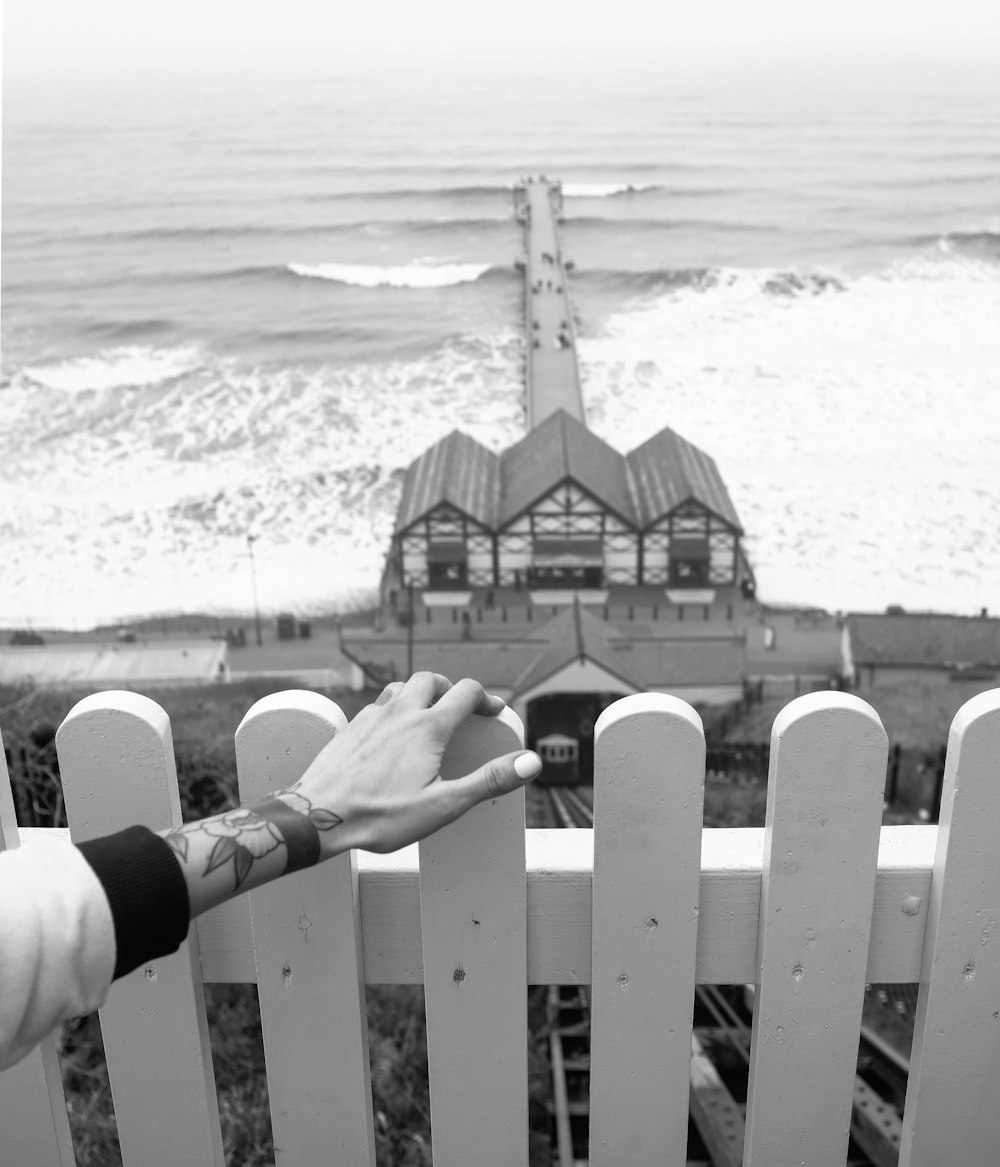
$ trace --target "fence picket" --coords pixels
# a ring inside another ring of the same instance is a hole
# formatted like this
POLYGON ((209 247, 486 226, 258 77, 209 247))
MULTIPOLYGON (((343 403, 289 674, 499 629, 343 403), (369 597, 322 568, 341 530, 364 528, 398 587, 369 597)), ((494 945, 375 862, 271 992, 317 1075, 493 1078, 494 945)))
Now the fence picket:
POLYGON ((997 846, 997 779, 1000 754, 1000 689, 971 698, 957 713, 950 732, 921 975, 898 1167, 936 1167, 943 1163, 995 1163, 1000 1152, 1000 864, 997 846))
MULTIPOLYGON (((375 1154, 356 854, 351 851, 313 869, 300 871, 249 893, 258 988, 276 1159, 277 1163, 303 1166, 325 1162, 375 1166, 375 1154)), ((315 756, 348 721, 335 703, 311 691, 292 691, 264 697, 248 711, 235 735, 241 802, 248 804, 297 781, 315 756)))
MULTIPOLYGON (((5 1071, 0 1079, 0 1160, 24 1167, 72 1167, 75 1161, 55 1040, 51 1035, 17 1065, 5 1071)), ((2 742, 0 736, 0 851, 16 849, 20 844, 12 793, 2 742)))
POLYGON ((595 1167, 625 1164, 683 1167, 686 1159, 692 1023, 699 903, 701 831, 703 810, 705 745, 700 716, 685 702, 663 694, 637 694, 618 701, 601 715, 595 728, 594 849, 592 963, 590 1163, 595 1167))
MULTIPOLYGON (((527 966, 524 792, 519 791, 480 805, 419 844, 422 938, 434 1167, 527 1167, 527 966)), ((447 780, 468 773, 492 757, 518 748, 524 740, 520 719, 507 708, 498 718, 471 717, 454 735, 443 760, 442 774, 447 780)))
MULTIPOLYGON (((195 931, 177 952, 137 969, 116 983, 100 1015, 124 1167, 175 1167, 179 1162, 225 1167, 195 931)), ((72 837, 76 843, 138 824, 160 831, 182 823, 169 720, 162 708, 147 698, 131 692, 107 692, 84 698, 70 712, 57 733, 57 747, 72 837)))
POLYGON ((874 895, 888 741, 875 711, 865 702, 844 693, 804 695, 784 708, 775 720, 772 735, 757 955, 757 987, 753 1021, 744 1157, 745 1167, 799 1167, 803 1163, 842 1167, 847 1156, 874 895))

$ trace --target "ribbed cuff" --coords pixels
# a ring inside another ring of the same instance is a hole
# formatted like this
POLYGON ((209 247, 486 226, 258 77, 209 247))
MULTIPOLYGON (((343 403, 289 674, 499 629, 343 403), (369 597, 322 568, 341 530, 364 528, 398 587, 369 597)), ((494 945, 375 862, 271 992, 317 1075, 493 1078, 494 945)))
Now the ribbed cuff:
POLYGON ((148 960, 175 952, 187 936, 190 920, 190 910, 186 881, 175 854, 164 840, 144 826, 135 826, 114 834, 80 844, 79 849, 103 885, 112 913, 117 949, 114 979, 125 975, 148 960))

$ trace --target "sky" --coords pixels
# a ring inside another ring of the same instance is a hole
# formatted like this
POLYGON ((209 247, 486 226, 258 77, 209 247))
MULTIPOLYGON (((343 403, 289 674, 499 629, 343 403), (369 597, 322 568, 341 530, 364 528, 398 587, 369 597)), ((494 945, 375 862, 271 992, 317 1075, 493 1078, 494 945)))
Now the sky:
POLYGON ((8 74, 42 74, 56 70, 98 72, 183 67, 199 69, 358 63, 381 57, 413 61, 505 59, 527 53, 550 59, 578 53, 669 62, 791 54, 818 57, 834 55, 1000 58, 1000 2, 996 0, 839 0, 821 5, 812 0, 501 0, 497 3, 468 0, 176 0, 156 5, 140 0, 4 0, 4 67, 8 74))

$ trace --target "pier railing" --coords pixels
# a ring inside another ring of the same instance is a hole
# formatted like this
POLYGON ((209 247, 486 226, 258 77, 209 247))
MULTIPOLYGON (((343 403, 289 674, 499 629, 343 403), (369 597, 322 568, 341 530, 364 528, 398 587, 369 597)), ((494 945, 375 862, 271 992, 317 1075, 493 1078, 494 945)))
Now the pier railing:
MULTIPOLYGON (((899 1158, 902 1167, 992 1163, 1000 1143, 1000 858, 1000 689, 969 700, 951 729, 939 826, 881 827, 887 739, 875 710, 853 695, 812 693, 785 706, 773 725, 765 828, 702 831, 705 741, 695 710, 675 698, 654 694, 626 697, 603 713, 596 730, 594 830, 524 831, 524 793, 484 805, 423 843, 389 856, 351 854, 242 896, 198 919, 180 952, 139 969, 114 986, 100 1015, 124 1162, 151 1167, 224 1163, 202 985, 211 982, 253 982, 259 995, 275 1147, 282 1165, 375 1164, 365 1005, 365 984, 424 983, 435 1167, 527 1164, 526 984, 592 985, 590 1162, 594 1165, 685 1163, 692 1054, 692 1004, 695 984, 746 983, 756 985, 743 1161, 747 1167, 845 1163, 866 982, 920 984, 899 1158)), ((170 726, 160 706, 136 694, 111 693, 82 700, 59 729, 58 751, 72 836, 79 841, 138 821, 160 830, 181 819, 170 726)), ((266 698, 249 711, 235 734, 241 796, 247 802, 292 781, 345 721, 338 707, 312 692, 289 692, 266 698)), ((0 1078, 0 1160, 20 1167, 73 1162, 56 1052, 52 1040, 0 1078)), ((459 731, 445 759, 444 775, 456 775, 520 743, 521 727, 510 713, 490 722, 474 718, 459 731)), ((18 841, 7 781, 0 773, 0 823, 8 847, 18 841)))

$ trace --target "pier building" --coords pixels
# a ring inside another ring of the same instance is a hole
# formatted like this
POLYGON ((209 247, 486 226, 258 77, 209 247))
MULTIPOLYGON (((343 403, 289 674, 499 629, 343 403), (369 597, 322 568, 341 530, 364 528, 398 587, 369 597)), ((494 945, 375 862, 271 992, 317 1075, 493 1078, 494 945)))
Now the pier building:
POLYGON ((593 723, 605 707, 624 693, 666 691, 703 706, 732 702, 741 696, 745 679, 745 638, 739 584, 750 577, 739 516, 714 459, 669 427, 624 455, 587 428, 566 259, 558 237, 562 200, 560 184, 532 178, 515 191, 515 209, 524 233, 525 397, 526 435, 499 454, 456 429, 419 456, 406 470, 382 587, 382 616, 376 628, 343 634, 342 649, 374 684, 401 677, 418 668, 474 677, 509 702, 526 723, 527 739, 571 779, 591 776, 593 723))
POLYGON ((620 454, 562 408, 550 413, 523 439, 498 456, 456 429, 420 456, 407 470, 392 541, 401 585, 433 590, 524 586, 530 590, 552 588, 597 591, 614 586, 667 585, 671 590, 732 588, 740 571, 742 526, 714 460, 671 429, 664 429, 627 455, 620 454))

